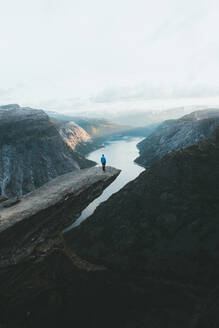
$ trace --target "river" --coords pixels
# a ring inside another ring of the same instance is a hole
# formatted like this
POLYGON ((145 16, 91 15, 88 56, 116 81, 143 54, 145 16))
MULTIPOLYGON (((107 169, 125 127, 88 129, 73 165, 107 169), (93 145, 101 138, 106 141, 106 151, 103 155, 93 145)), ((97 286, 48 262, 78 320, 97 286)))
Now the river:
POLYGON ((142 139, 138 137, 124 137, 121 139, 108 141, 104 146, 104 147, 90 153, 87 158, 98 163, 97 165, 100 166, 100 158, 103 153, 106 158, 107 162, 106 169, 107 171, 107 165, 112 166, 116 168, 121 169, 120 175, 105 189, 102 194, 88 205, 82 212, 80 216, 73 224, 63 231, 65 232, 77 226, 87 218, 92 215, 95 210, 99 204, 106 200, 114 193, 118 191, 126 184, 130 181, 136 178, 144 169, 144 168, 136 164, 134 160, 139 154, 138 150, 136 146, 142 139))

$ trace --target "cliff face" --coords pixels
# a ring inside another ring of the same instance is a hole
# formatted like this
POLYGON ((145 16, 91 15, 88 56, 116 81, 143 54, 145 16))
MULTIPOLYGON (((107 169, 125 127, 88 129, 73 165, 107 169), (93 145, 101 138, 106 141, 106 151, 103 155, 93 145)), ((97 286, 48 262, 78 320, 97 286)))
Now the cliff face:
POLYGON ((136 160, 136 162, 147 167, 163 157, 165 154, 187 147, 207 138, 213 138, 213 133, 217 125, 219 125, 219 110, 204 110, 200 111, 197 111, 176 120, 171 120, 163 122, 149 137, 144 140, 138 145, 140 152, 140 156, 136 160))
MULTIPOLYGON (((107 287, 106 291, 111 298, 111 288, 108 287, 104 276, 100 275, 100 283, 95 284, 99 274, 105 270, 102 266, 96 266, 79 258, 66 247, 61 231, 74 221, 85 207, 95 198, 99 196, 103 189, 115 179, 120 171, 109 166, 105 174, 100 167, 71 172, 56 178, 34 191, 22 197, 19 203, 8 208, 2 207, 0 215, 0 326, 5 328, 14 327, 67 327, 71 324, 77 327, 87 324, 92 320, 91 327, 96 327, 96 320, 103 327, 103 322, 98 317, 93 321, 89 314, 84 317, 83 313, 84 309, 82 303, 94 310, 102 302, 105 291, 100 287, 107 287), (99 294, 98 302, 90 306, 90 301, 94 292, 99 294)), ((106 306, 103 313, 110 313, 106 306)), ((107 301, 109 305, 112 301, 107 301)))
POLYGON ((78 227, 64 235, 67 244, 58 238, 51 246, 49 242, 37 248, 26 261, 21 261, 16 265, 3 267, 0 272, 0 322, 6 327, 53 327, 68 326, 100 328, 100 327, 137 328, 153 327, 160 328, 217 328, 219 324, 218 308, 219 290, 218 222, 219 214, 218 200, 219 180, 219 129, 215 129, 214 141, 202 142, 166 156, 99 207, 94 214, 78 227))
POLYGON ((78 124, 84 129, 94 138, 109 136, 129 129, 129 127, 127 126, 123 126, 104 119, 88 119, 82 118, 77 120, 77 124, 78 124))
POLYGON ((17 195, 22 195, 31 191, 39 187, 45 183, 58 176, 65 173, 82 168, 92 166, 94 162, 88 161, 78 154, 73 151, 62 139, 54 125, 50 121, 48 117, 43 111, 26 108, 22 108, 17 105, 0 106, 0 195, 11 197, 17 195))
POLYGON ((78 144, 82 142, 87 142, 91 140, 91 138, 89 134, 83 129, 75 123, 73 122, 66 122, 60 126, 58 130, 64 141, 73 149, 75 149, 78 144))
POLYGON ((110 167, 105 173, 98 167, 68 173, 60 176, 45 184, 36 190, 24 195, 18 203, 10 207, 4 207, 4 202, 1 203, 0 218, 0 266, 20 261, 22 257, 25 257, 32 252, 37 245, 54 238, 65 228, 72 223, 86 205, 101 193, 104 188, 114 180, 120 171, 110 167))
POLYGON ((216 143, 206 142, 200 143, 167 155, 140 175, 135 181, 131 182, 107 201, 98 207, 94 214, 78 227, 69 232, 67 236, 69 243, 74 251, 81 256, 90 260, 103 263, 111 267, 135 271, 144 272, 150 275, 184 282, 208 284, 210 280, 214 281, 219 276, 219 266, 214 264, 219 261, 218 239, 219 235, 219 137, 219 128, 214 133, 216 143))
POLYGON ((135 310, 138 315, 137 323, 139 327, 178 327, 205 328, 218 327, 219 323, 218 307, 219 301, 219 185, 219 127, 212 134, 214 141, 208 140, 167 155, 157 162, 104 203, 97 208, 93 215, 79 226, 66 234, 66 239, 69 246, 78 256, 97 264, 101 264, 118 272, 123 272, 123 287, 129 281, 127 288, 127 294, 130 286, 142 295, 142 304, 145 304, 145 317, 139 309, 135 310))
POLYGON ((215 129, 212 139, 167 155, 99 207, 94 214, 78 227, 62 236, 59 232, 73 219, 77 217, 82 208, 102 191, 103 185, 107 185, 119 172, 115 170, 110 176, 105 176, 100 168, 89 169, 90 176, 78 177, 82 172, 68 173, 60 185, 61 176, 41 187, 43 191, 37 201, 39 189, 23 197, 20 203, 0 213, 2 221, 0 237, 0 324, 3 328, 19 327, 30 328, 46 327, 55 327, 128 328, 144 327, 165 328, 217 328, 219 324, 218 307, 219 291, 219 252, 218 245, 219 227, 218 223, 219 213, 219 129, 215 129), (74 184, 76 189, 72 190, 70 173, 75 177, 74 184), (54 189, 61 185, 61 190, 54 189), (95 171, 99 177, 97 181, 95 171), (78 183, 83 180, 82 186, 78 183))

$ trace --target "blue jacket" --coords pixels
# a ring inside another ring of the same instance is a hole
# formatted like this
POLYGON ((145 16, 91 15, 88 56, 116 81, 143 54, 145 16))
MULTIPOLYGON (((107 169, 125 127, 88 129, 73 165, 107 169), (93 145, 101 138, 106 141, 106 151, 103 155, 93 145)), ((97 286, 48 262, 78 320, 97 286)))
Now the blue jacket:
POLYGON ((101 162, 102 164, 106 164, 106 159, 103 155, 101 158, 101 162))

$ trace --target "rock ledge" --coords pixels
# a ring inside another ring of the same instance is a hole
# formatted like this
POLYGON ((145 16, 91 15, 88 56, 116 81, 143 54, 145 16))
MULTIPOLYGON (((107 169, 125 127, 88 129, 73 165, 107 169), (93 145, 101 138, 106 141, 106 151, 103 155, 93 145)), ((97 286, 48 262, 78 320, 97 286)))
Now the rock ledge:
POLYGON ((109 166, 104 174, 101 167, 95 167, 78 171, 74 171, 58 177, 38 189, 27 194, 22 197, 19 202, 11 206, 0 209, 0 267, 5 267, 11 264, 16 264, 31 257, 37 258, 35 249, 40 247, 44 249, 46 254, 54 243, 60 233, 77 219, 83 209, 91 202, 102 193, 103 190, 116 178, 120 171, 109 166), (51 246, 45 247, 38 246, 46 244, 51 246))
POLYGON ((8 228, 18 222, 33 215, 38 213, 44 209, 51 207, 63 200, 67 200, 71 196, 75 196, 79 194, 84 190, 89 188, 93 184, 103 181, 105 182, 111 178, 116 176, 121 172, 113 167, 108 167, 104 174, 100 167, 95 167, 78 171, 74 171, 60 176, 54 179, 36 190, 29 193, 25 195, 21 198, 21 202, 11 207, 2 209, 0 211, 0 232, 8 228))

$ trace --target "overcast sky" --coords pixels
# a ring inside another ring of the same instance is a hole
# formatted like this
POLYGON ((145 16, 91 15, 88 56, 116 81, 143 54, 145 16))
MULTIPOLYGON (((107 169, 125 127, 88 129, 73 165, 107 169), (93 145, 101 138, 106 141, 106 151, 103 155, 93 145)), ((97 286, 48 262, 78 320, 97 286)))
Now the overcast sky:
POLYGON ((95 108, 95 103, 109 104, 119 101, 142 101, 149 99, 207 97, 216 98, 219 94, 219 0, 214 0, 73 0, 0 0, 0 104, 13 103, 51 109, 78 108, 88 102, 95 108))

